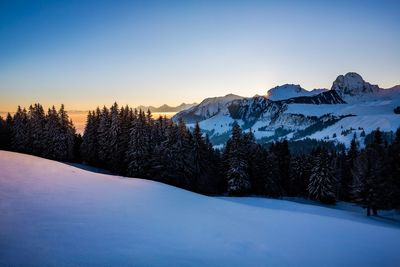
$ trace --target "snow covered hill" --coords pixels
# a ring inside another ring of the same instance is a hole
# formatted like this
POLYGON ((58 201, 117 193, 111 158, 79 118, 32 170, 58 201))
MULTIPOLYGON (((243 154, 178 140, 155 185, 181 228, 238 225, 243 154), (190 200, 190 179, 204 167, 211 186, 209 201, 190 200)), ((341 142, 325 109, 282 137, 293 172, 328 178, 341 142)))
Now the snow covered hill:
POLYGON ((212 98, 213 101, 205 100, 206 105, 202 103, 175 115, 173 120, 184 119, 191 128, 196 121, 200 122, 200 126, 208 135, 215 146, 225 143, 229 136, 232 124, 235 120, 246 130, 250 129, 254 132, 255 138, 261 142, 284 139, 295 140, 307 138, 321 139, 344 143, 348 146, 355 133, 362 146, 364 142, 363 136, 379 127, 384 131, 395 131, 400 125, 400 115, 394 113, 394 109, 400 105, 400 89, 399 85, 389 89, 383 89, 376 85, 372 85, 364 80, 359 74, 350 72, 345 75, 341 75, 336 78, 330 90, 316 89, 310 92, 297 85, 288 84, 273 88, 264 96, 256 96, 249 98, 235 97, 212 98))
POLYGON ((254 198, 225 198, 207 197, 155 182, 88 172, 62 163, 16 153, 0 151, 0 266, 399 266, 400 227, 398 221, 366 217, 360 208, 341 205, 335 208, 310 205, 281 200, 254 198))

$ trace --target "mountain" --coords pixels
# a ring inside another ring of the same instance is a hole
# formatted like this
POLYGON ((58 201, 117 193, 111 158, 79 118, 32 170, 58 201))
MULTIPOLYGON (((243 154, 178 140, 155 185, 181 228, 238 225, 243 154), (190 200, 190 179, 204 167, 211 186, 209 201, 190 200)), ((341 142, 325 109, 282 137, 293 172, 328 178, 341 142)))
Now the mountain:
POLYGON ((315 89, 311 91, 308 91, 304 89, 299 85, 291 84, 286 84, 281 86, 277 86, 273 88, 268 91, 266 97, 270 100, 275 101, 282 100, 295 97, 306 96, 310 96, 321 93, 327 90, 328 89, 315 89))
POLYGON ((400 125, 400 115, 393 113, 394 108, 400 105, 400 85, 388 89, 384 89, 366 82, 358 73, 350 72, 344 75, 339 75, 332 84, 331 90, 319 89, 308 91, 299 85, 287 84, 270 89, 265 96, 243 97, 232 95, 214 98, 207 98, 198 105, 178 113, 172 118, 176 120, 183 119, 191 128, 197 121, 205 133, 209 135, 211 142, 215 145, 223 145, 229 137, 232 124, 236 120, 245 131, 251 129, 257 141, 261 143, 282 139, 299 140, 307 137, 317 139, 343 143, 348 146, 355 133, 362 146, 364 136, 379 127, 384 131, 395 131, 400 125))
POLYGON ((382 90, 378 85, 373 85, 363 80, 363 79, 358 73, 350 72, 344 75, 339 75, 333 83, 331 89, 337 91, 342 98, 348 102, 357 102, 361 100, 367 100, 372 97, 372 98, 382 90))
POLYGON ((187 123, 195 123, 196 121, 200 121, 205 120, 217 114, 228 115, 228 104, 235 100, 240 100, 245 98, 243 97, 232 94, 225 95, 227 96, 208 98, 204 99, 201 103, 183 111, 179 112, 179 116, 175 118, 181 118, 187 123))
POLYGON ((144 106, 142 105, 137 107, 136 109, 140 109, 146 111, 147 111, 149 108, 151 112, 179 112, 183 110, 187 109, 197 104, 195 103, 189 104, 183 103, 179 105, 174 107, 165 104, 159 107, 149 106, 144 106))
POLYGON ((0 266, 188 266, 310 266, 358 266, 396 266, 400 259, 398 251, 400 244, 400 230, 395 213, 390 213, 390 220, 383 217, 370 218, 365 216, 361 207, 339 202, 337 208, 314 205, 310 202, 301 203, 286 200, 251 197, 213 197, 201 195, 153 181, 90 172, 59 162, 12 152, 0 151, 0 235, 0 266))

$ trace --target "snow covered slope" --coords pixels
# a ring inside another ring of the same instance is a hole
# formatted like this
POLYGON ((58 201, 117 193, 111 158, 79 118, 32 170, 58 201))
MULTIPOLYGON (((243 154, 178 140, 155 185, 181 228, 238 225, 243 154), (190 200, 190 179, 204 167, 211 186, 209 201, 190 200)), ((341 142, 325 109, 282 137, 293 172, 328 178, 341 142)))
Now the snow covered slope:
POLYGON ((297 85, 288 84, 270 89, 266 96, 256 96, 249 98, 211 98, 213 105, 208 105, 211 99, 205 99, 204 103, 174 115, 174 120, 181 118, 187 122, 191 128, 194 122, 199 121, 201 129, 209 135, 214 145, 224 144, 229 136, 232 124, 235 120, 246 130, 252 129, 256 139, 261 143, 285 138, 289 140, 297 140, 309 137, 319 139, 341 142, 348 146, 355 133, 361 145, 365 144, 362 137, 378 127, 385 131, 395 131, 400 125, 400 115, 394 113, 394 109, 400 105, 400 85, 389 89, 383 89, 364 81, 359 74, 351 72, 337 77, 330 90, 316 89, 310 92, 297 85))
POLYGON ((257 198, 223 198, 207 197, 151 181, 92 173, 61 163, 16 153, 0 151, 0 266, 399 266, 400 227, 397 222, 376 218, 367 218, 357 207, 352 211, 303 204, 286 201, 257 198))

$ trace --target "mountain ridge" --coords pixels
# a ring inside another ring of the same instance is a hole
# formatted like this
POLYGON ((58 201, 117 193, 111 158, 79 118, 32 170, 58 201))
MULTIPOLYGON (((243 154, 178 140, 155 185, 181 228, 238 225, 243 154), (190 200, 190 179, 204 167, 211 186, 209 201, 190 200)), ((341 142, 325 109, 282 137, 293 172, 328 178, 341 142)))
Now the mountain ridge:
POLYGON ((136 109, 140 109, 145 111, 149 110, 152 112, 179 112, 183 110, 187 109, 197 104, 198 103, 185 104, 187 103, 181 103, 180 105, 176 106, 170 106, 166 104, 164 104, 158 107, 152 106, 147 106, 141 105, 136 107, 136 109))
POLYGON ((359 141, 364 141, 359 137, 379 127, 383 130, 394 130, 400 126, 400 116, 393 113, 393 109, 400 104, 400 85, 385 89, 367 82, 358 73, 350 72, 344 75, 340 75, 334 80, 330 89, 318 89, 311 91, 307 91, 299 85, 287 84, 271 88, 265 96, 243 97, 230 94, 223 97, 206 98, 199 104, 178 113, 172 119, 176 121, 183 119, 191 128, 197 121, 205 133, 209 135, 211 141, 215 145, 222 145, 229 137, 231 125, 235 120, 246 131, 251 129, 256 139, 261 143, 266 140, 274 141, 283 139, 294 140, 307 137, 349 144, 353 135, 356 134, 359 141))

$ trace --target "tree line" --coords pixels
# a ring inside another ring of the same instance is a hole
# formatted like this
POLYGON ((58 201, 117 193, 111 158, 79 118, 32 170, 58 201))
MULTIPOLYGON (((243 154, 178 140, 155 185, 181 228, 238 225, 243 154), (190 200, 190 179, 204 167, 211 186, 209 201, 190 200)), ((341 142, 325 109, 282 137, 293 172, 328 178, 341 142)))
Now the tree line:
POLYGON ((76 135, 76 131, 63 105, 57 111, 54 106, 45 113, 42 105, 38 104, 30 105, 29 110, 19 107, 12 117, 9 113, 5 119, 0 118, 0 149, 10 150, 62 161, 73 161, 78 160, 79 151, 80 135, 76 135))
POLYGON ((291 153, 288 141, 273 142, 268 144, 258 144, 251 131, 244 132, 237 123, 233 123, 230 137, 223 150, 214 149, 207 136, 203 134, 198 123, 190 130, 182 120, 176 122, 165 117, 153 118, 151 112, 133 109, 128 106, 119 107, 115 102, 110 108, 104 107, 89 112, 83 136, 78 135, 63 106, 58 111, 53 107, 45 114, 40 104, 35 104, 27 110, 18 108, 14 116, 8 115, 6 119, 0 119, 0 148, 36 155, 56 160, 84 162, 91 165, 108 169, 117 174, 154 180, 203 194, 256 195, 274 197, 288 196, 310 198, 326 204, 333 204, 337 201, 347 201, 359 204, 366 209, 368 215, 377 214, 380 209, 400 209, 400 128, 396 132, 393 143, 389 143, 384 140, 382 132, 378 129, 371 134, 372 139, 363 150, 359 148, 356 138, 352 140, 350 148, 330 149, 325 146, 317 146, 309 152, 298 154, 291 153))

